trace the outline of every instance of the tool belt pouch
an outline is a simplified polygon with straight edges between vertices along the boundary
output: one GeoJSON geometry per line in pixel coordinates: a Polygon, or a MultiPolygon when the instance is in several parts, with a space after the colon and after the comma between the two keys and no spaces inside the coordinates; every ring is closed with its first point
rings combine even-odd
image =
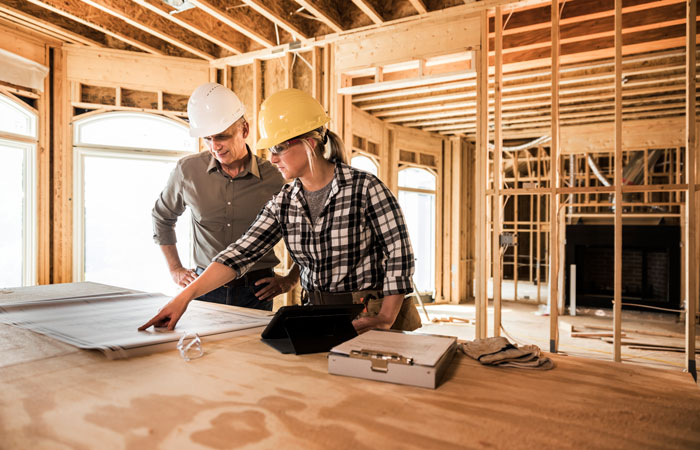
{"type": "MultiPolygon", "coordinates": [[[[420,317],[411,297],[405,298],[404,299],[399,312],[394,323],[391,328],[392,330],[412,331],[421,327],[422,326],[420,317]]],[[[363,312],[362,316],[376,316],[379,312],[383,302],[383,298],[371,299],[366,303],[366,312],[363,312]]]]}

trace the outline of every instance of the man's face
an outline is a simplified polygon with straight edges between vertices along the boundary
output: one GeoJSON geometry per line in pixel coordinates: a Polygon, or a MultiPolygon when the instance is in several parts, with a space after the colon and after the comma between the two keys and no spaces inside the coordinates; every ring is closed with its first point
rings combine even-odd
{"type": "Polygon", "coordinates": [[[247,154],[245,140],[249,131],[248,123],[244,120],[242,121],[238,120],[227,129],[215,135],[205,137],[204,140],[208,149],[217,161],[219,161],[224,167],[232,164],[236,161],[244,158],[247,154]]]}

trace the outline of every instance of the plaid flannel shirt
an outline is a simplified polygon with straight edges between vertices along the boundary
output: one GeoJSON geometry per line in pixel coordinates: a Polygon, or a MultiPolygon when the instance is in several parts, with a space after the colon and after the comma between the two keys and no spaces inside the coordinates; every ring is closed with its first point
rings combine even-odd
{"type": "Polygon", "coordinates": [[[316,222],[312,224],[300,181],[296,180],[286,185],[261,211],[247,232],[238,240],[216,256],[213,261],[224,264],[236,270],[239,276],[245,273],[257,259],[271,249],[283,237],[291,256],[299,267],[302,285],[307,291],[348,292],[370,289],[380,290],[386,295],[411,293],[411,280],[414,270],[414,257],[403,215],[396,199],[389,189],[374,175],[337,163],[328,199],[316,222]]]}

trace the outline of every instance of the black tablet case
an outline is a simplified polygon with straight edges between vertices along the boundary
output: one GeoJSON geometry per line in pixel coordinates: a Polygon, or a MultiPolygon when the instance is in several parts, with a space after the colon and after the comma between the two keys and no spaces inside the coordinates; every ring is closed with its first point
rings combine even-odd
{"type": "Polygon", "coordinates": [[[347,305],[328,305],[286,306],[280,308],[262,333],[261,340],[282,353],[306,354],[311,353],[327,352],[333,347],[358,335],[351,322],[365,307],[361,304],[349,304],[347,305]]]}

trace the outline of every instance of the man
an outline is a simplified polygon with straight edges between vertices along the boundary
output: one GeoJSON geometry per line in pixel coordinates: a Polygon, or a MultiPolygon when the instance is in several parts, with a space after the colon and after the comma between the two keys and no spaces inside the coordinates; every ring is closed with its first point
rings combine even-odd
{"type": "MultiPolygon", "coordinates": [[[[173,280],[181,287],[189,285],[209,264],[216,255],[244,234],[261,209],[285,183],[279,171],[268,162],[252,154],[245,142],[250,127],[244,117],[245,107],[232,91],[217,83],[207,83],[196,88],[188,101],[188,114],[190,121],[190,136],[203,138],[209,151],[187,156],[179,160],[152,211],[155,243],[159,244],[164,254],[173,280]],[[187,206],[191,209],[196,270],[183,267],[176,246],[175,223],[187,206]]],[[[271,310],[273,297],[291,289],[298,282],[299,272],[296,266],[284,277],[275,276],[272,268],[279,263],[273,252],[269,252],[243,276],[199,298],[206,301],[260,309],[271,310]]]]}

